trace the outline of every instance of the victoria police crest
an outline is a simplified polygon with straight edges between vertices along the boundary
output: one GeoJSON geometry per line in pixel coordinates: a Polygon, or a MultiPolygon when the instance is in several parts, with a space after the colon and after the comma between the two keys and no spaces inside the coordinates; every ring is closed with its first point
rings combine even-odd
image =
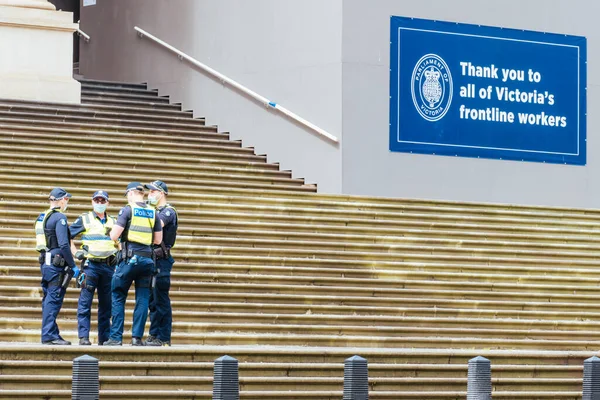
{"type": "Polygon", "coordinates": [[[433,122],[437,121],[444,117],[449,110],[452,99],[453,86],[451,73],[445,61],[439,56],[435,54],[427,54],[420,59],[416,64],[413,71],[411,85],[412,97],[415,108],[424,119],[433,122]]]}

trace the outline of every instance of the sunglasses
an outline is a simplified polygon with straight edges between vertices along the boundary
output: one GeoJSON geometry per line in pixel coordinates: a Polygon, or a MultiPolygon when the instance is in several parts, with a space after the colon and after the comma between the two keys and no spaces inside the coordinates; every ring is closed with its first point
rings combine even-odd
{"type": "Polygon", "coordinates": [[[103,198],[94,198],[93,201],[94,203],[103,204],[107,203],[107,200],[103,198]]]}

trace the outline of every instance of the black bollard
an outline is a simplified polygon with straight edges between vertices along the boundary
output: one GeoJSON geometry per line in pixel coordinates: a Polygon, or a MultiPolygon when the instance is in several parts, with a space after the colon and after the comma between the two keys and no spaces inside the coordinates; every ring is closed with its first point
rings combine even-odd
{"type": "Polygon", "coordinates": [[[369,396],[368,371],[368,364],[366,359],[359,356],[354,356],[345,360],[344,371],[344,383],[343,400],[368,400],[369,396]]]}
{"type": "Polygon", "coordinates": [[[491,364],[489,360],[483,357],[479,356],[468,361],[468,377],[467,400],[491,400],[491,394],[492,390],[491,381],[491,364]]]}
{"type": "Polygon", "coordinates": [[[97,359],[88,355],[84,355],[73,360],[72,383],[72,400],[99,400],[99,364],[97,359]]]}
{"type": "Polygon", "coordinates": [[[583,394],[582,400],[600,400],[600,359],[596,356],[584,360],[583,394]]]}
{"type": "Polygon", "coordinates": [[[239,387],[239,374],[238,361],[234,358],[226,355],[215,360],[214,365],[213,400],[240,400],[239,387]]]}

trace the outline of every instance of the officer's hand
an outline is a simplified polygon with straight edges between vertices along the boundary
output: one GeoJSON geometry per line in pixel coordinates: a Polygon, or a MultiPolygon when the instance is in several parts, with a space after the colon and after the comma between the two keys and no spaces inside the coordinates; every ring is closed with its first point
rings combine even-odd
{"type": "Polygon", "coordinates": [[[81,250],[78,250],[75,254],[75,258],[81,261],[82,260],[85,258],[85,252],[81,250]]]}
{"type": "Polygon", "coordinates": [[[78,277],[80,273],[80,269],[76,266],[72,268],[73,273],[73,277],[76,278],[78,277]]]}

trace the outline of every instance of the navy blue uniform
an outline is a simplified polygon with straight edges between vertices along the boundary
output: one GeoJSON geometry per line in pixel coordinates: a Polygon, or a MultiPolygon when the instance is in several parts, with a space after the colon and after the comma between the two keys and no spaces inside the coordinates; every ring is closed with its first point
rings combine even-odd
{"type": "MultiPolygon", "coordinates": [[[[83,271],[86,275],[86,284],[81,290],[79,299],[77,312],[78,326],[78,338],[89,338],[91,315],[91,306],[93,301],[94,293],[97,288],[98,294],[98,343],[101,344],[109,339],[110,331],[111,303],[111,284],[114,271],[114,267],[111,267],[106,260],[101,261],[99,260],[89,259],[86,266],[83,271]]],[[[81,216],[69,228],[71,238],[74,238],[86,230],[81,216]]],[[[101,219],[94,213],[96,218],[104,224],[106,223],[106,218],[101,219]]]]}
{"type": "MultiPolygon", "coordinates": [[[[169,294],[171,278],[171,272],[174,260],[169,253],[168,257],[156,259],[158,271],[155,288],[150,295],[150,335],[159,339],[164,342],[170,342],[172,330],[172,309],[169,294]]],[[[158,216],[163,224],[163,242],[168,250],[175,244],[178,223],[176,211],[168,206],[157,208],[158,216]]]]}
{"type": "MultiPolygon", "coordinates": [[[[129,289],[134,281],[136,302],[133,315],[132,337],[142,338],[148,314],[151,281],[155,266],[152,257],[152,250],[151,246],[133,242],[127,242],[128,248],[133,250],[134,256],[130,259],[122,259],[117,266],[112,281],[112,324],[110,330],[110,339],[121,342],[124,326],[125,303],[129,289]]],[[[132,216],[131,206],[127,205],[121,209],[115,225],[126,228],[121,237],[127,237],[127,228],[132,216]]],[[[154,232],[161,232],[162,228],[159,218],[155,212],[154,232]]],[[[140,207],[145,207],[145,203],[139,203],[140,207]]]]}
{"type": "Polygon", "coordinates": [[[61,286],[60,276],[62,275],[64,268],[53,266],[50,260],[49,264],[45,262],[47,259],[53,260],[55,255],[59,254],[64,258],[67,265],[72,268],[75,266],[74,260],[70,248],[70,238],[67,220],[66,216],[58,210],[48,217],[45,227],[46,237],[55,235],[56,241],[48,239],[48,243],[52,246],[54,241],[55,247],[50,247],[49,246],[50,257],[46,257],[44,252],[42,253],[40,266],[42,274],[41,286],[43,291],[42,308],[42,329],[41,340],[44,342],[62,339],[56,320],[61,309],[66,291],[61,286]]]}

